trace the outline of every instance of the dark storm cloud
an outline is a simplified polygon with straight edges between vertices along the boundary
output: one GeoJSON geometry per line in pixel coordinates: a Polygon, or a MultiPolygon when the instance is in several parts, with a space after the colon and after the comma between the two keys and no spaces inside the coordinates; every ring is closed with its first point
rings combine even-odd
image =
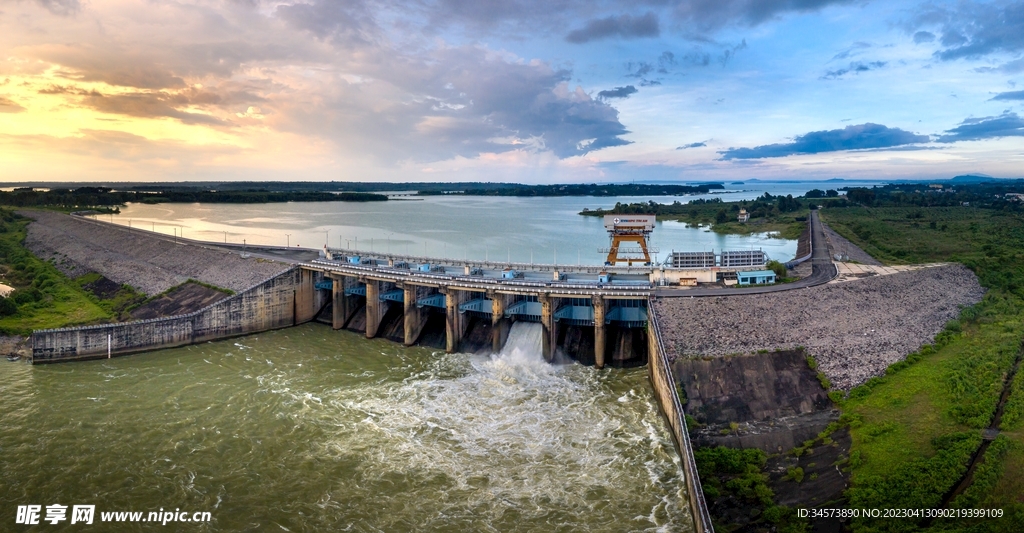
{"type": "Polygon", "coordinates": [[[1014,91],[1001,93],[992,98],[992,100],[1024,100],[1024,90],[1020,91],[1014,91]]]}
{"type": "Polygon", "coordinates": [[[1024,50],[1024,1],[997,1],[989,3],[962,2],[952,7],[931,4],[920,9],[908,26],[908,30],[914,32],[916,42],[918,34],[931,33],[919,29],[937,27],[940,36],[939,42],[943,48],[935,53],[941,60],[951,60],[963,58],[975,58],[998,52],[1016,53],[1024,50]]]}
{"type": "Polygon", "coordinates": [[[15,113],[20,112],[25,110],[25,108],[19,104],[9,99],[4,97],[0,97],[0,113],[15,113]]]}
{"type": "Polygon", "coordinates": [[[881,68],[885,66],[887,62],[881,61],[877,61],[865,63],[857,61],[859,62],[852,62],[848,67],[832,71],[825,72],[827,73],[819,79],[838,79],[850,73],[857,74],[881,68]]]}
{"type": "Polygon", "coordinates": [[[681,150],[693,148],[704,147],[706,146],[706,141],[702,142],[696,142],[680,146],[677,147],[676,150],[681,150]]]}
{"type": "Polygon", "coordinates": [[[613,89],[600,91],[597,95],[601,98],[626,98],[631,95],[636,93],[639,91],[632,85],[626,85],[628,86],[617,87],[613,89]]]}
{"type": "Polygon", "coordinates": [[[939,136],[936,140],[945,143],[986,139],[1015,136],[1024,136],[1024,120],[1013,112],[1005,111],[1002,115],[996,116],[966,119],[959,126],[946,131],[944,135],[939,136]]]}
{"type": "Polygon", "coordinates": [[[752,148],[732,148],[720,152],[722,160],[771,158],[800,154],[812,154],[837,151],[894,147],[916,143],[929,142],[929,136],[919,135],[897,128],[890,128],[880,124],[866,123],[859,125],[852,125],[842,129],[810,132],[795,138],[793,142],[759,146],[752,148]]]}
{"type": "Polygon", "coordinates": [[[658,17],[652,12],[648,12],[638,18],[627,14],[598,19],[590,20],[583,28],[571,31],[566,38],[568,42],[580,44],[596,40],[615,37],[629,39],[649,37],[657,37],[660,32],[658,17]]]}

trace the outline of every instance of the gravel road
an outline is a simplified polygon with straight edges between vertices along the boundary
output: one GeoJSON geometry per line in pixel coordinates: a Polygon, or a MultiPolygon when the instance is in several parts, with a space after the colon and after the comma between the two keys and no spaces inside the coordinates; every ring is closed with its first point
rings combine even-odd
{"type": "Polygon", "coordinates": [[[130,232],[125,228],[78,217],[47,211],[22,211],[18,213],[36,220],[29,225],[25,246],[43,260],[53,259],[56,266],[67,275],[74,277],[90,272],[97,272],[118,283],[127,284],[148,295],[158,294],[191,278],[223,288],[240,291],[289,268],[290,264],[258,258],[242,258],[239,253],[202,245],[178,242],[136,229],[130,232]]]}
{"type": "Polygon", "coordinates": [[[948,321],[957,317],[960,307],[979,302],[984,292],[973,273],[961,265],[948,265],[836,284],[829,284],[798,290],[740,297],[658,298],[652,306],[658,317],[664,342],[670,357],[711,356],[752,353],[761,349],[781,349],[804,346],[836,388],[847,390],[874,376],[883,374],[886,367],[932,340],[948,321]]]}

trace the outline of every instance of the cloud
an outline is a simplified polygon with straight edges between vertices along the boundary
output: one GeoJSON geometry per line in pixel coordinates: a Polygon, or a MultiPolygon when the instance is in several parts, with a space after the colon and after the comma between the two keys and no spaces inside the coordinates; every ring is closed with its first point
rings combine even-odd
{"type": "Polygon", "coordinates": [[[600,91],[598,97],[607,99],[610,98],[626,98],[631,95],[636,93],[639,91],[632,85],[626,85],[628,86],[617,87],[613,89],[600,91]]]}
{"type": "Polygon", "coordinates": [[[1024,72],[1024,58],[1017,59],[1007,62],[997,67],[979,67],[973,70],[981,73],[998,72],[1011,75],[1024,72]]]}
{"type": "Polygon", "coordinates": [[[24,111],[26,109],[24,107],[10,99],[4,97],[0,97],[0,113],[16,113],[24,111]]]}
{"type": "Polygon", "coordinates": [[[933,33],[926,31],[918,31],[913,34],[913,39],[916,44],[926,43],[934,41],[936,37],[933,33]]]}
{"type": "Polygon", "coordinates": [[[951,7],[934,4],[928,4],[921,8],[907,27],[914,35],[917,42],[917,35],[932,32],[920,31],[922,27],[937,27],[940,35],[939,42],[942,48],[935,53],[937,57],[945,61],[966,58],[976,58],[995,53],[1016,53],[1024,50],[1024,1],[997,1],[988,3],[972,2],[961,2],[951,7]]]}
{"type": "Polygon", "coordinates": [[[865,63],[857,61],[859,62],[852,62],[848,67],[832,71],[828,71],[825,75],[821,76],[820,79],[829,80],[837,79],[841,78],[847,74],[852,73],[858,75],[863,72],[874,70],[884,67],[887,63],[883,61],[877,61],[865,63]]]}
{"type": "Polygon", "coordinates": [[[844,5],[855,4],[858,0],[780,0],[774,1],[752,0],[693,0],[678,3],[675,9],[675,16],[682,23],[700,32],[713,31],[728,25],[736,24],[754,26],[780,17],[789,12],[807,13],[817,11],[832,5],[844,5]]]}
{"type": "Polygon", "coordinates": [[[861,42],[856,42],[845,50],[835,55],[830,61],[842,60],[851,57],[851,55],[855,55],[861,50],[872,47],[871,43],[861,42]]]}
{"type": "Polygon", "coordinates": [[[630,39],[652,37],[657,37],[660,33],[658,17],[652,12],[648,12],[640,17],[636,17],[626,14],[599,19],[590,20],[583,28],[571,31],[566,37],[567,42],[578,44],[586,43],[591,41],[615,37],[630,39]]]}
{"type": "Polygon", "coordinates": [[[843,129],[810,132],[795,138],[793,142],[758,146],[753,148],[731,148],[717,153],[722,154],[721,160],[754,159],[781,157],[798,154],[813,154],[825,152],[893,147],[910,144],[927,142],[931,139],[926,135],[919,135],[897,128],[890,128],[880,124],[867,123],[848,126],[843,129]]]}
{"type": "Polygon", "coordinates": [[[1004,111],[1001,115],[978,118],[970,118],[965,120],[958,126],[945,132],[946,134],[938,137],[936,141],[946,143],[1015,136],[1024,136],[1024,120],[1014,112],[1004,111]]]}
{"type": "Polygon", "coordinates": [[[92,91],[87,93],[82,100],[83,105],[105,113],[117,114],[145,118],[174,118],[184,124],[227,125],[225,121],[208,114],[185,111],[178,109],[194,104],[211,104],[219,102],[219,97],[207,93],[189,94],[171,94],[160,92],[140,92],[124,94],[105,95],[92,91]]]}
{"type": "Polygon", "coordinates": [[[55,15],[64,16],[69,16],[77,13],[81,10],[81,6],[79,0],[36,0],[36,3],[43,7],[55,15]]]}
{"type": "Polygon", "coordinates": [[[1003,92],[997,95],[990,100],[1024,100],[1024,90],[1020,91],[1003,92]]]}
{"type": "Polygon", "coordinates": [[[343,1],[322,0],[309,3],[284,4],[277,6],[274,14],[294,27],[307,31],[322,39],[328,39],[341,43],[370,43],[380,31],[371,14],[362,2],[354,1],[343,1]]]}
{"type": "Polygon", "coordinates": [[[676,150],[681,150],[688,149],[692,148],[705,147],[707,141],[701,142],[696,142],[676,147],[676,150]]]}

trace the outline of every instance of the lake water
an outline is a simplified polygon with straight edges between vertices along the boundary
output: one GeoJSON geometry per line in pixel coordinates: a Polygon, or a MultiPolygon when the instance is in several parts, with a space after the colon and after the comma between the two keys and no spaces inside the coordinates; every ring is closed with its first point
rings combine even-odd
{"type": "MultiPolygon", "coordinates": [[[[108,360],[40,366],[4,362],[0,374],[3,421],[0,438],[0,530],[14,531],[18,505],[60,505],[96,505],[96,522],[103,512],[174,510],[212,513],[212,523],[170,525],[170,531],[389,531],[530,531],[686,531],[688,516],[680,463],[650,390],[645,369],[604,369],[547,365],[539,355],[539,325],[521,323],[504,353],[490,357],[444,353],[377,340],[315,324],[241,338],[108,360]]],[[[149,531],[154,524],[73,526],[35,526],[46,531],[149,531]]]]}
{"type": "MultiPolygon", "coordinates": [[[[560,197],[538,198],[463,196],[440,196],[366,203],[328,202],[235,205],[231,204],[131,204],[118,215],[100,217],[115,223],[208,241],[319,248],[328,242],[332,248],[348,248],[426,256],[572,264],[602,264],[605,256],[596,250],[609,245],[602,218],[578,215],[585,208],[612,208],[616,203],[689,201],[696,198],[721,198],[725,201],[756,198],[765,192],[800,195],[812,188],[826,188],[820,183],[761,183],[756,185],[727,185],[741,189],[708,195],[675,197],[560,197]]],[[[784,261],[794,258],[797,242],[760,234],[746,236],[722,235],[674,221],[658,222],[650,243],[660,249],[660,259],[673,250],[707,251],[762,249],[773,259],[784,261]]]]}

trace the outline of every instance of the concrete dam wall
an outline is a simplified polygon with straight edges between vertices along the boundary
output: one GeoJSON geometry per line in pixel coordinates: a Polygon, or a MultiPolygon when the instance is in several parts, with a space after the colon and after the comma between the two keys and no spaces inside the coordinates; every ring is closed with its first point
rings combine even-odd
{"type": "Polygon", "coordinates": [[[323,279],[324,274],[295,267],[268,279],[234,295],[195,312],[177,316],[114,324],[35,331],[32,336],[32,360],[34,364],[98,358],[172,347],[226,338],[291,326],[312,320],[330,298],[328,294],[315,288],[316,282],[323,279]]]}

